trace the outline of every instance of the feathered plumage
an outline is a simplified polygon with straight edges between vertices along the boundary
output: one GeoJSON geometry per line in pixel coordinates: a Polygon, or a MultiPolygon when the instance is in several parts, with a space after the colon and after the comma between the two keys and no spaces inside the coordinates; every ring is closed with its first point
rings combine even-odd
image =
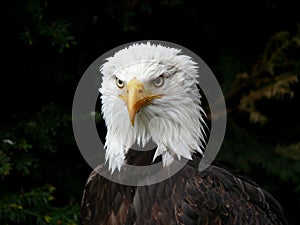
{"type": "MultiPolygon", "coordinates": [[[[272,225],[287,224],[280,206],[272,196],[257,185],[245,179],[233,175],[226,170],[215,166],[211,166],[205,170],[200,172],[191,166],[186,166],[182,170],[166,181],[154,185],[138,187],[128,186],[115,183],[107,180],[94,171],[87,182],[82,205],[81,224],[90,225],[109,225],[113,224],[138,225],[178,225],[180,224],[189,225],[272,225]]],[[[103,168],[98,166],[97,171],[103,168]]]]}
{"type": "MultiPolygon", "coordinates": [[[[121,50],[107,60],[102,66],[103,81],[100,88],[102,103],[102,112],[107,126],[106,147],[106,165],[100,165],[96,170],[92,172],[87,182],[82,202],[81,224],[106,225],[125,224],[130,225],[167,224],[287,224],[279,203],[269,194],[257,185],[246,179],[235,176],[226,170],[216,166],[211,166],[203,171],[199,171],[195,162],[196,154],[201,156],[205,141],[205,114],[201,104],[201,98],[197,85],[197,65],[190,57],[181,54],[181,50],[148,43],[146,44],[135,44],[121,50]],[[112,182],[100,176],[98,172],[109,169],[111,173],[118,173],[125,163],[140,166],[149,165],[162,159],[164,167],[168,167],[175,158],[181,159],[183,157],[191,161],[176,174],[167,180],[153,185],[137,187],[124,185],[112,182]],[[157,144],[157,148],[152,151],[138,152],[131,149],[133,144],[146,145],[151,139],[157,144]]],[[[124,171],[126,176],[135,176],[130,172],[124,171]]]]}

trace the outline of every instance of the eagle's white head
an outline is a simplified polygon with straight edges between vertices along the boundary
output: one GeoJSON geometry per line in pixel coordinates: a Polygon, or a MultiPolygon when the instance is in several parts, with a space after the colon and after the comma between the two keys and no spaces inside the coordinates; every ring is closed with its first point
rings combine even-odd
{"type": "Polygon", "coordinates": [[[106,150],[106,160],[109,164],[109,168],[112,172],[117,168],[120,170],[125,161],[125,155],[134,143],[144,147],[151,140],[157,144],[157,148],[153,160],[158,156],[162,156],[163,166],[168,166],[174,159],[174,157],[191,159],[193,153],[196,152],[202,153],[204,137],[205,133],[203,128],[204,122],[203,118],[204,112],[201,106],[201,97],[197,85],[197,79],[198,75],[196,63],[188,56],[181,54],[181,50],[148,43],[146,44],[134,44],[115,53],[113,57],[107,58],[107,62],[102,65],[101,72],[103,75],[103,81],[100,89],[102,102],[102,112],[107,128],[107,133],[105,146],[106,150]]]}

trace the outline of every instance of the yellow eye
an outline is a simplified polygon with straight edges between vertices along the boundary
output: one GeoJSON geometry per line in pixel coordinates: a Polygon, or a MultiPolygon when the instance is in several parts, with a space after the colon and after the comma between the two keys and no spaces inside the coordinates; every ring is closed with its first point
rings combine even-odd
{"type": "Polygon", "coordinates": [[[118,87],[118,88],[122,89],[124,86],[124,82],[121,80],[117,78],[116,79],[116,84],[118,87]]]}
{"type": "Polygon", "coordinates": [[[164,78],[162,75],[158,77],[153,80],[152,79],[152,84],[157,87],[161,87],[164,83],[164,78]]]}

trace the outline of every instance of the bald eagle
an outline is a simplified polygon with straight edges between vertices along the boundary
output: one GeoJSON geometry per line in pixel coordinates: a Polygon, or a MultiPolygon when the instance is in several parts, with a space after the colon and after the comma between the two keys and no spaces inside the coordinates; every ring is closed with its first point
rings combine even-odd
{"type": "MultiPolygon", "coordinates": [[[[198,71],[196,63],[189,56],[182,54],[180,49],[173,48],[147,43],[137,43],[125,48],[117,52],[101,66],[102,82],[100,89],[102,104],[102,112],[107,128],[105,148],[105,165],[99,165],[90,175],[86,184],[81,205],[81,225],[110,225],[185,224],[191,225],[210,224],[253,224],[287,224],[280,204],[267,192],[250,180],[233,174],[224,168],[212,165],[201,172],[197,166],[199,157],[203,154],[207,138],[205,113],[201,101],[201,97],[197,84],[198,71]],[[133,186],[112,181],[100,175],[103,170],[107,170],[112,174],[121,174],[125,164],[140,166],[147,166],[160,162],[163,168],[169,168],[176,159],[186,159],[190,161],[175,174],[166,180],[149,185],[133,186]],[[148,151],[137,151],[131,148],[135,144],[143,147],[151,140],[156,144],[156,148],[148,151]]],[[[125,171],[122,175],[134,177],[134,173],[125,171]]]]}

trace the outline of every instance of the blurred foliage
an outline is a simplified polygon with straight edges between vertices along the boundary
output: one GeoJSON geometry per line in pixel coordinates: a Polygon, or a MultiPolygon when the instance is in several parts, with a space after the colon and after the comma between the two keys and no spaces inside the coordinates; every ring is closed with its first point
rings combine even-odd
{"type": "Polygon", "coordinates": [[[1,201],[0,207],[1,211],[1,220],[2,224],[44,224],[77,224],[78,218],[78,214],[79,206],[74,204],[62,207],[55,207],[51,206],[51,201],[53,201],[55,197],[54,196],[55,187],[51,185],[47,185],[45,186],[31,189],[30,191],[12,194],[4,197],[1,201]]]}
{"type": "Polygon", "coordinates": [[[77,45],[74,36],[70,33],[69,29],[71,25],[71,23],[64,19],[52,20],[52,21],[46,18],[45,11],[48,5],[47,0],[41,1],[35,0],[27,1],[25,6],[27,10],[21,10],[29,15],[21,15],[26,18],[30,20],[23,28],[24,31],[20,32],[20,36],[24,43],[30,46],[39,44],[37,42],[45,37],[49,41],[50,45],[59,48],[59,53],[63,52],[65,48],[69,48],[73,45],[77,45]]]}
{"type": "MultiPolygon", "coordinates": [[[[297,161],[298,160],[300,160],[300,142],[296,143],[294,143],[286,146],[282,146],[278,145],[275,150],[275,154],[276,153],[289,159],[297,161]]],[[[300,186],[299,187],[300,189],[300,186]]]]}
{"type": "MultiPolygon", "coordinates": [[[[56,18],[50,14],[47,1],[30,0],[21,2],[15,6],[11,13],[15,16],[15,20],[10,21],[12,27],[17,27],[13,32],[18,36],[12,38],[14,45],[10,46],[9,57],[15,52],[14,60],[21,59],[22,69],[17,73],[22,75],[14,88],[20,90],[22,94],[22,100],[18,99],[17,104],[13,103],[12,112],[3,115],[0,132],[0,193],[0,224],[56,224],[69,225],[78,224],[81,191],[84,185],[82,181],[78,182],[73,173],[80,174],[70,159],[74,159],[74,152],[78,153],[72,133],[70,109],[66,109],[54,98],[57,103],[53,103],[49,98],[45,98],[45,93],[49,92],[48,86],[54,87],[55,92],[59,95],[59,86],[68,87],[67,83],[72,76],[64,71],[63,64],[59,57],[64,57],[67,50],[76,45],[75,37],[71,33],[71,23],[68,19],[56,18]],[[52,57],[51,63],[42,57],[52,57]],[[43,102],[38,103],[39,97],[43,102]],[[36,89],[37,85],[43,88],[36,89]],[[35,100],[33,105],[31,99],[35,100]]],[[[4,78],[0,84],[10,85],[9,77],[4,78]]],[[[11,107],[11,102],[7,101],[7,108],[11,107]]],[[[63,100],[64,96],[58,96],[58,99],[63,100]]],[[[10,18],[6,16],[1,18],[10,18]]]]}
{"type": "Polygon", "coordinates": [[[0,138],[0,173],[1,177],[0,184],[0,189],[1,193],[7,193],[0,196],[0,224],[77,224],[79,208],[79,201],[70,199],[67,205],[59,206],[55,201],[55,193],[56,187],[50,183],[53,178],[58,171],[52,171],[52,175],[48,177],[44,177],[53,166],[53,163],[60,165],[56,162],[52,161],[54,156],[59,157],[58,151],[58,146],[64,147],[68,147],[72,146],[73,141],[69,134],[70,132],[71,119],[69,115],[62,112],[53,104],[49,104],[43,108],[39,114],[34,118],[27,121],[23,121],[19,123],[14,127],[8,127],[1,129],[0,138]]]}
{"type": "MultiPolygon", "coordinates": [[[[235,69],[235,75],[231,76],[231,80],[230,85],[227,84],[225,95],[228,109],[228,117],[227,134],[223,145],[223,149],[218,156],[218,160],[226,164],[231,168],[238,169],[240,173],[251,174],[252,178],[272,193],[278,193],[276,196],[282,204],[286,204],[285,209],[291,211],[299,209],[300,205],[300,154],[299,131],[296,124],[299,124],[298,111],[294,112],[296,106],[299,102],[300,50],[300,26],[298,26],[295,32],[286,31],[281,31],[271,36],[267,43],[258,60],[250,68],[249,72],[242,72],[235,69]],[[287,196],[293,196],[293,204],[288,203],[287,196]]],[[[241,61],[235,61],[235,66],[241,69],[240,65],[241,61]]],[[[229,60],[225,56],[224,60],[229,60]]]]}
{"type": "Polygon", "coordinates": [[[257,107],[257,103],[263,99],[281,99],[285,97],[293,98],[294,94],[293,84],[298,83],[298,79],[300,74],[300,25],[299,25],[296,33],[292,34],[287,31],[282,31],[277,33],[269,40],[260,60],[256,63],[255,63],[250,72],[239,73],[236,77],[231,86],[230,91],[227,95],[227,98],[240,95],[241,96],[237,105],[238,110],[249,114],[250,122],[264,124],[268,119],[257,107]]]}

